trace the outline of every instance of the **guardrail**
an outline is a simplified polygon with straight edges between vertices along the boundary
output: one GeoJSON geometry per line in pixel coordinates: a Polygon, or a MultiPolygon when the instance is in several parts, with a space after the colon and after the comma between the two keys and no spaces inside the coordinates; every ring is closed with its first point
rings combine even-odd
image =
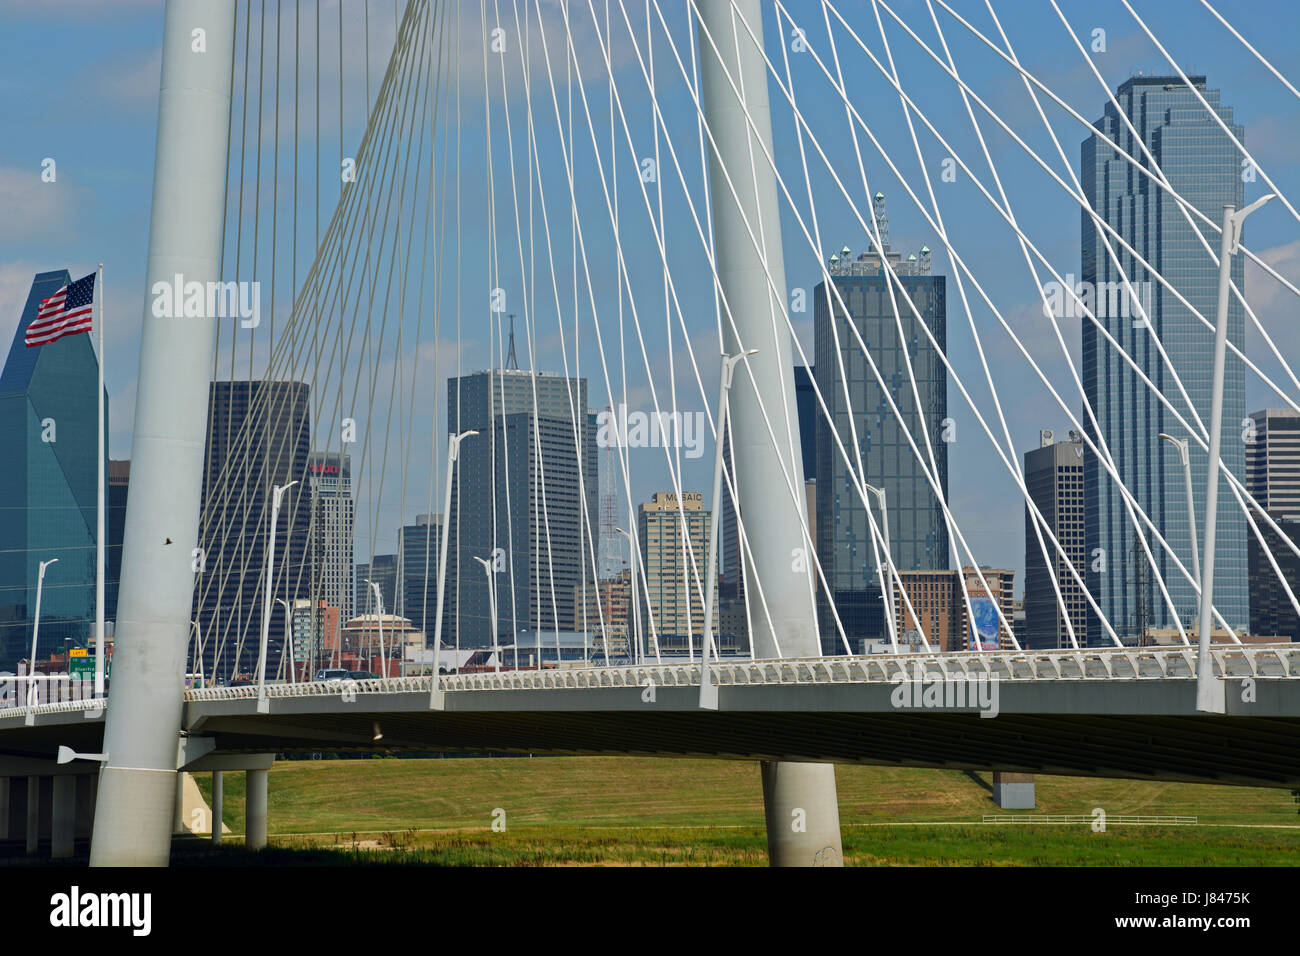
{"type": "MultiPolygon", "coordinates": [[[[1181,646],[1164,648],[1125,648],[1073,651],[977,652],[893,654],[792,659],[709,661],[711,680],[719,686],[790,684],[897,683],[908,680],[1139,680],[1196,679],[1197,649],[1181,646]]],[[[583,667],[441,675],[439,684],[448,693],[481,690],[562,690],[631,687],[699,687],[701,664],[680,662],[609,667],[583,667]]],[[[1223,646],[1211,650],[1216,676],[1232,678],[1250,677],[1300,679],[1300,644],[1223,646]]],[[[266,685],[267,697],[333,696],[340,692],[340,684],[357,694],[429,692],[431,677],[425,676],[266,685]]],[[[213,687],[186,691],[186,700],[231,700],[257,697],[257,686],[213,687]]]]}
{"type": "MultiPolygon", "coordinates": [[[[711,681],[720,686],[812,684],[898,683],[909,680],[1075,681],[1196,679],[1197,651],[1194,647],[1176,647],[1038,651],[915,653],[788,659],[710,661],[711,681]]],[[[702,667],[697,661],[619,666],[563,668],[440,675],[439,684],[445,693],[485,690],[573,690],[602,688],[699,687],[702,667]]],[[[1210,649],[1216,676],[1236,679],[1247,677],[1300,680],[1300,644],[1221,646],[1210,649]]],[[[326,682],[267,683],[266,695],[271,698],[334,696],[343,691],[360,694],[430,692],[430,675],[326,682]]],[[[27,678],[0,678],[0,696],[11,699],[7,705],[0,699],[0,720],[18,715],[99,710],[101,703],[91,700],[57,701],[27,707],[25,692],[16,689],[27,678]]],[[[254,699],[259,694],[257,685],[187,689],[186,701],[254,699]]]]}
{"type": "Polygon", "coordinates": [[[998,814],[982,816],[982,823],[994,825],[1032,825],[1036,824],[1059,825],[1077,824],[1090,825],[1096,823],[1107,825],[1197,825],[1199,817],[1187,815],[1130,815],[1108,814],[1094,816],[1090,814],[1052,814],[1018,815],[998,814]]]}

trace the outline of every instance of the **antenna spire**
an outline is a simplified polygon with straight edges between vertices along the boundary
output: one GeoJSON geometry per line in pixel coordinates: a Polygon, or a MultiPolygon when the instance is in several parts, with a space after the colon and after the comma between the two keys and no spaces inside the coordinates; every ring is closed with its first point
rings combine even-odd
{"type": "Polygon", "coordinates": [[[510,328],[508,352],[506,359],[506,369],[520,370],[517,357],[515,344],[514,321],[515,316],[511,313],[510,318],[510,328]]]}

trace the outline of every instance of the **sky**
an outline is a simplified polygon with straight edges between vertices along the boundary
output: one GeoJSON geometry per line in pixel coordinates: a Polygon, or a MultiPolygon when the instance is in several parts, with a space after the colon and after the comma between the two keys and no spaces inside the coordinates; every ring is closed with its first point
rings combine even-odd
{"type": "MultiPolygon", "coordinates": [[[[220,375],[262,374],[271,355],[302,360],[287,344],[294,328],[328,341],[354,331],[367,343],[313,387],[336,395],[362,428],[356,559],[396,550],[398,526],[433,508],[446,446],[446,376],[501,362],[501,324],[515,314],[520,365],[588,376],[591,406],[672,407],[701,412],[716,400],[718,329],[707,247],[697,113],[686,78],[692,68],[685,2],[628,0],[608,7],[603,0],[568,5],[575,58],[567,61],[563,9],[557,1],[470,0],[444,5],[426,87],[439,110],[407,109],[401,149],[361,166],[363,177],[408,171],[410,194],[370,202],[371,219],[410,247],[369,242],[364,306],[292,310],[340,199],[342,162],[356,157],[394,47],[398,4],[384,0],[240,5],[224,277],[260,281],[264,323],[249,333],[227,322],[220,343],[220,375]],[[369,415],[350,394],[379,395],[369,415]],[[505,292],[505,311],[491,311],[493,289],[505,292]],[[655,237],[662,189],[663,253],[655,237]],[[572,150],[572,192],[563,158],[572,150]],[[619,251],[629,286],[620,292],[619,251]],[[490,50],[498,28],[504,52],[490,50]]],[[[934,273],[955,272],[940,237],[903,184],[934,214],[898,93],[862,46],[887,67],[892,54],[903,87],[945,142],[913,115],[918,144],[950,242],[1076,413],[1080,404],[1014,235],[963,170],[944,179],[944,161],[954,155],[997,194],[956,84],[880,4],[851,0],[833,4],[848,29],[819,1],[764,3],[766,50],[783,85],[788,67],[801,127],[780,85],[769,77],[776,168],[784,185],[782,220],[786,281],[810,300],[824,257],[844,246],[861,250],[869,194],[886,193],[894,248],[934,250],[934,273]],[[880,146],[851,124],[832,84],[837,53],[849,101],[880,146]]],[[[0,338],[10,341],[34,273],[66,267],[75,278],[105,264],[106,380],[111,399],[111,457],[130,458],[156,132],[163,5],[155,0],[0,0],[0,338]]],[[[1021,64],[1089,122],[1100,117],[1109,90],[1139,71],[1167,73],[1170,66],[1121,0],[1057,0],[1069,30],[1047,1],[992,4],[1021,64]]],[[[1300,100],[1195,0],[1129,0],[1174,60],[1188,72],[1203,72],[1246,131],[1246,147],[1285,195],[1293,196],[1300,167],[1300,100]]],[[[1016,568],[1018,593],[1024,561],[1023,502],[972,411],[949,384],[951,506],[980,564],[1016,568]]],[[[897,0],[887,7],[941,58],[940,32],[968,86],[1068,183],[1069,178],[1018,74],[937,2],[897,0]]],[[[1071,198],[977,105],[977,118],[1019,224],[1060,274],[1079,272],[1079,209],[1071,198]]],[[[1018,456],[1037,445],[1039,429],[1070,427],[986,304],[972,310],[1018,456]]],[[[1286,78],[1300,78],[1300,7],[1286,0],[1228,5],[1220,11],[1286,78]]],[[[1297,219],[1276,202],[1250,220],[1245,243],[1292,282],[1300,282],[1297,219]]],[[[947,323],[950,358],[980,413],[1001,433],[968,322],[950,277],[947,323]]],[[[1294,295],[1250,265],[1247,296],[1284,356],[1300,356],[1294,295]]],[[[633,504],[671,486],[663,449],[629,451],[633,504]]],[[[1043,109],[1074,171],[1087,127],[1050,102],[1043,109]]],[[[707,442],[701,455],[682,459],[684,488],[708,490],[713,449],[707,442]]],[[[997,41],[999,32],[984,2],[948,0],[971,26],[997,41]]],[[[1252,332],[1246,352],[1294,398],[1299,392],[1252,332]]],[[[811,311],[790,313],[799,344],[812,356],[811,311]]],[[[1282,404],[1260,381],[1249,382],[1248,409],[1282,404]]],[[[1062,322],[1062,335],[1078,360],[1078,319],[1062,322]]],[[[316,445],[325,448],[331,430],[317,422],[316,445]]],[[[1248,202],[1266,189],[1256,181],[1245,186],[1248,202]]],[[[326,402],[321,418],[343,417],[326,402]]],[[[421,85],[401,89],[418,102],[421,85]]]]}

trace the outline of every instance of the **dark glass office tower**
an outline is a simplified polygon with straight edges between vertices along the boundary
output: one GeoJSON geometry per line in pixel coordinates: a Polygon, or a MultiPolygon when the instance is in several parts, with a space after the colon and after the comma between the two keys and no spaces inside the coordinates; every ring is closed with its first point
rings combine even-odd
{"type": "Polygon", "coordinates": [[[1018,631],[1022,647],[1033,649],[1071,648],[1070,627],[1081,646],[1086,639],[1086,597],[1070,571],[1070,565],[1082,577],[1085,565],[1085,541],[1083,509],[1083,444],[1073,430],[1068,440],[1056,441],[1051,430],[1040,431],[1040,447],[1024,453],[1024,477],[1030,497],[1047,524],[1047,531],[1036,525],[1028,504],[1025,508],[1025,574],[1024,597],[1025,623],[1018,631]],[[1054,535],[1064,554],[1052,543],[1054,535]]]}
{"type": "MultiPolygon", "coordinates": [[[[1300,544],[1300,415],[1290,409],[1264,409],[1251,414],[1253,433],[1246,445],[1246,485],[1250,493],[1290,540],[1300,544]]],[[[1300,559],[1257,512],[1254,516],[1263,538],[1263,544],[1249,530],[1248,554],[1251,634],[1300,641],[1300,617],[1278,575],[1278,569],[1293,594],[1300,596],[1300,559]]]]}
{"type": "Polygon", "coordinates": [[[401,601],[401,580],[399,574],[399,554],[381,554],[374,556],[371,562],[361,562],[356,565],[355,592],[355,616],[377,613],[374,589],[368,582],[372,581],[378,584],[385,614],[398,614],[401,601]]]}
{"type": "Polygon", "coordinates": [[[573,619],[575,588],[592,587],[591,548],[597,533],[598,466],[596,418],[587,412],[587,379],[499,368],[448,380],[448,427],[453,434],[474,428],[480,435],[462,441],[454,480],[451,514],[444,644],[455,642],[458,616],[462,646],[483,646],[492,644],[487,575],[475,558],[494,559],[500,642],[533,643],[535,632],[568,629],[573,619]]]}
{"type": "Polygon", "coordinates": [[[97,455],[97,360],[89,334],[75,334],[39,347],[28,348],[23,340],[27,327],[36,316],[39,303],[71,280],[66,270],[36,274],[0,377],[0,439],[6,462],[0,470],[0,668],[14,669],[17,661],[30,656],[39,562],[59,559],[47,569],[42,594],[39,658],[62,648],[66,638],[83,644],[94,629],[96,589],[97,455]]]}
{"type": "Polygon", "coordinates": [[[441,528],[441,517],[428,514],[418,514],[414,524],[403,526],[399,534],[399,552],[402,600],[398,613],[410,620],[416,629],[432,634],[425,624],[434,622],[437,603],[438,564],[441,528]]]}
{"type": "MultiPolygon", "coordinates": [[[[859,331],[929,468],[931,451],[939,484],[947,496],[948,460],[944,431],[947,414],[947,371],[899,290],[894,288],[903,332],[901,338],[879,252],[870,249],[853,258],[847,247],[829,260],[830,277],[848,309],[847,315],[823,282],[815,290],[815,379],[833,420],[819,414],[817,424],[816,549],[831,592],[819,591],[820,625],[824,652],[844,652],[828,602],[833,600],[851,645],[887,633],[867,513],[835,439],[837,435],[856,467],[854,444],[855,429],[867,483],[886,491],[891,557],[900,571],[949,569],[949,538],[941,507],[909,445],[904,430],[870,368],[853,328],[859,331]],[[904,346],[914,370],[919,406],[913,395],[904,346]]],[[[885,256],[899,276],[905,293],[940,345],[946,349],[946,290],[944,277],[930,275],[929,248],[904,258],[889,247],[883,195],[876,194],[875,214],[880,222],[885,256]]],[[[871,500],[878,524],[880,513],[871,500]]]]}
{"type": "Polygon", "coordinates": [[[107,507],[106,524],[107,543],[106,548],[106,620],[115,621],[121,570],[122,548],[129,488],[130,460],[109,460],[106,478],[106,503],[107,507]]]}
{"type": "Polygon", "coordinates": [[[204,568],[196,577],[194,612],[205,645],[204,673],[227,680],[236,673],[253,676],[258,661],[263,607],[266,546],[271,517],[273,487],[299,481],[284,496],[278,517],[267,665],[269,679],[280,667],[282,643],[290,625],[285,609],[274,599],[293,600],[310,596],[310,569],[306,561],[311,502],[307,465],[310,448],[309,385],[297,382],[219,381],[211,384],[199,541],[204,553],[204,568]]]}
{"type": "MultiPolygon", "coordinates": [[[[1187,437],[1155,396],[1089,319],[1082,318],[1082,373],[1085,395],[1097,415],[1095,426],[1084,411],[1083,422],[1091,437],[1105,440],[1122,479],[1188,569],[1192,566],[1184,477],[1177,452],[1157,437],[1162,432],[1187,437]]],[[[1081,182],[1093,209],[1135,248],[1211,323],[1215,322],[1218,270],[1173,200],[1094,134],[1081,144],[1081,182]]],[[[1224,204],[1243,205],[1242,162],[1230,140],[1177,76],[1136,76],[1124,82],[1117,91],[1118,102],[1174,189],[1212,221],[1221,224],[1224,204]]],[[[1136,639],[1144,630],[1174,626],[1115,484],[1092,453],[1084,455],[1087,585],[1118,635],[1136,639]]],[[[1125,272],[1150,304],[1151,330],[1143,326],[1135,309],[1097,307],[1099,320],[1182,416],[1192,422],[1191,414],[1156,349],[1150,333],[1158,336],[1202,420],[1209,423],[1214,335],[1111,239],[1125,272]]],[[[1226,482],[1220,481],[1214,602],[1232,627],[1248,626],[1246,523],[1226,482]]],[[[1240,436],[1245,409],[1244,366],[1228,353],[1223,406],[1223,459],[1237,476],[1244,476],[1244,448],[1240,436]]],[[[1089,214],[1081,211],[1082,279],[1097,291],[1097,302],[1115,302],[1123,283],[1089,214]]],[[[1193,588],[1148,532],[1148,539],[1179,616],[1187,623],[1194,618],[1197,602],[1193,588]]],[[[1131,155],[1149,164],[1119,113],[1109,103],[1095,127],[1131,155]]],[[[1204,516],[1207,456],[1193,443],[1190,448],[1197,524],[1204,516]]],[[[1192,83],[1242,143],[1243,131],[1202,76],[1190,76],[1192,83]]],[[[1228,313],[1228,340],[1244,348],[1244,311],[1234,299],[1228,313]]],[[[1111,643],[1097,619],[1090,615],[1088,637],[1091,644],[1111,643]]],[[[1236,256],[1230,273],[1238,288],[1244,289],[1243,257],[1236,256]]],[[[1216,256],[1219,236],[1202,227],[1216,256]]]]}

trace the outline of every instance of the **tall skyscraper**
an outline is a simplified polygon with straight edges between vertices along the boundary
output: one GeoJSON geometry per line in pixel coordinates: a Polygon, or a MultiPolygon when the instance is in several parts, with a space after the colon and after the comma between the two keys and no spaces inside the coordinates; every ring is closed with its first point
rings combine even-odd
{"type": "MultiPolygon", "coordinates": [[[[1253,433],[1246,445],[1246,487],[1272,519],[1293,542],[1300,543],[1300,415],[1289,409],[1265,409],[1250,415],[1253,433]]],[[[1264,539],[1264,547],[1249,530],[1248,560],[1251,601],[1250,631],[1253,635],[1282,637],[1300,641],[1300,618],[1265,551],[1267,547],[1293,594],[1300,596],[1300,559],[1256,512],[1254,518],[1264,539]]]]}
{"type": "Polygon", "coordinates": [[[396,612],[410,620],[416,629],[432,635],[432,628],[425,623],[434,621],[437,603],[438,565],[442,520],[440,515],[418,514],[414,524],[403,526],[399,533],[398,557],[400,562],[401,592],[401,604],[396,612]]]}
{"type": "Polygon", "coordinates": [[[494,570],[500,643],[509,645],[520,633],[546,631],[565,629],[574,617],[574,588],[593,587],[590,556],[598,533],[598,459],[596,418],[587,411],[587,379],[510,369],[495,369],[448,380],[448,427],[453,434],[473,428],[480,434],[461,443],[454,480],[449,532],[450,536],[444,643],[459,639],[461,646],[488,646],[492,641],[487,577],[475,557],[492,561],[494,570]]]}
{"type": "MultiPolygon", "coordinates": [[[[199,539],[204,564],[196,579],[193,613],[200,626],[204,646],[204,674],[228,679],[236,673],[253,676],[259,656],[267,550],[273,487],[299,481],[285,493],[277,523],[272,598],[290,601],[310,595],[310,569],[306,562],[311,502],[310,488],[304,483],[310,446],[309,385],[297,382],[219,381],[211,383],[199,539]]],[[[268,637],[268,675],[279,665],[283,640],[292,625],[283,607],[273,599],[268,637]]]]}
{"type": "Polygon", "coordinates": [[[1017,635],[1023,647],[1035,649],[1070,648],[1069,631],[1050,574],[1055,573],[1066,612],[1081,645],[1086,642],[1086,615],[1088,607],[1082,588],[1070,572],[1066,558],[1081,577],[1085,569],[1084,491],[1084,445],[1075,433],[1066,441],[1055,441],[1053,432],[1045,430],[1040,433],[1040,447],[1024,454],[1024,478],[1031,499],[1065,552],[1065,558],[1056,548],[1046,530],[1036,530],[1029,506],[1025,507],[1025,572],[1024,607],[1026,618],[1025,633],[1017,635]],[[1050,563],[1044,558],[1044,546],[1050,563]]]}
{"type": "MultiPolygon", "coordinates": [[[[1121,478],[1187,568],[1192,568],[1183,471],[1177,454],[1157,437],[1162,432],[1185,438],[1171,416],[1090,319],[1082,319],[1082,376],[1086,398],[1098,416],[1095,426],[1084,409],[1083,422],[1090,436],[1109,449],[1121,478]]],[[[1150,329],[1130,303],[1100,231],[1086,212],[1081,212],[1082,278],[1093,291],[1098,320],[1186,419],[1193,418],[1152,341],[1157,335],[1202,420],[1209,423],[1214,335],[1110,239],[1141,301],[1149,301],[1150,329]]],[[[1216,316],[1218,268],[1170,197],[1094,134],[1081,144],[1082,188],[1093,209],[1175,287],[1211,324],[1216,316]]],[[[1178,76],[1135,76],[1119,86],[1116,99],[1175,190],[1213,222],[1222,222],[1224,204],[1243,205],[1242,160],[1226,135],[1178,76]]],[[[1093,454],[1084,457],[1087,584],[1117,634],[1132,637],[1147,629],[1174,626],[1116,486],[1093,454]]],[[[1248,624],[1246,523],[1226,482],[1220,482],[1214,603],[1232,627],[1248,624]]],[[[1245,412],[1244,367],[1229,353],[1225,372],[1222,457],[1233,473],[1244,476],[1244,451],[1239,432],[1245,412]]],[[[1196,592],[1148,532],[1149,543],[1178,614],[1186,623],[1196,615],[1196,592]]],[[[1142,150],[1117,110],[1109,103],[1094,127],[1146,165],[1142,150]]],[[[1196,514],[1204,515],[1207,455],[1193,443],[1190,448],[1196,514]]],[[[1189,79],[1242,143],[1244,132],[1201,75],[1189,79]]],[[[1244,348],[1244,312],[1234,299],[1228,311],[1228,340],[1244,348]]],[[[1110,640],[1092,615],[1087,636],[1093,645],[1110,640]]],[[[1243,257],[1232,258],[1231,279],[1244,290],[1243,257]]],[[[1218,253],[1218,235],[1204,229],[1212,251],[1218,253]]]]}
{"type": "Polygon", "coordinates": [[[0,442],[5,450],[5,466],[0,471],[0,653],[0,668],[14,669],[17,661],[30,656],[39,562],[58,559],[47,571],[42,592],[39,657],[62,647],[65,637],[83,643],[93,631],[96,614],[97,436],[97,360],[89,333],[72,335],[42,346],[29,348],[24,343],[25,331],[36,315],[39,303],[71,280],[66,269],[35,275],[0,377],[0,442]]]}
{"type": "MultiPolygon", "coordinates": [[[[352,492],[349,455],[331,452],[315,452],[308,456],[307,472],[311,506],[308,541],[309,597],[305,606],[309,615],[318,617],[321,606],[337,609],[333,619],[337,627],[353,617],[353,581],[355,504],[352,492]]],[[[323,647],[317,646],[309,649],[308,661],[319,659],[323,647]]],[[[312,630],[322,642],[326,636],[316,620],[312,630]]],[[[327,639],[337,642],[338,634],[330,634],[327,639]]]]}
{"type": "MultiPolygon", "coordinates": [[[[650,502],[640,504],[638,510],[638,537],[645,580],[643,607],[652,615],[660,652],[686,650],[692,641],[697,649],[704,630],[703,582],[707,580],[708,531],[711,512],[704,509],[702,492],[684,492],[680,504],[674,492],[656,492],[650,502]],[[685,542],[683,532],[683,518],[685,522],[685,542]]],[[[650,653],[650,618],[642,614],[642,649],[650,653]]],[[[716,594],[712,604],[715,629],[719,618],[716,594]]]]}
{"type": "Polygon", "coordinates": [[[949,563],[949,539],[942,509],[906,439],[905,424],[947,497],[947,372],[908,304],[909,298],[941,348],[946,348],[946,279],[930,275],[930,253],[927,247],[905,259],[889,245],[883,194],[876,194],[874,213],[880,228],[884,256],[900,279],[904,295],[895,287],[896,317],[880,253],[870,248],[853,258],[847,247],[829,260],[830,279],[847,307],[847,315],[823,281],[814,292],[815,379],[833,420],[817,415],[816,549],[831,593],[821,592],[819,602],[823,648],[829,654],[843,651],[829,603],[833,601],[850,643],[886,633],[871,533],[866,511],[835,437],[854,460],[856,439],[867,483],[885,490],[892,561],[901,570],[947,570],[949,563]],[[901,425],[868,364],[854,329],[861,335],[903,417],[901,425]],[[917,404],[907,369],[908,358],[914,370],[917,404]]]}

